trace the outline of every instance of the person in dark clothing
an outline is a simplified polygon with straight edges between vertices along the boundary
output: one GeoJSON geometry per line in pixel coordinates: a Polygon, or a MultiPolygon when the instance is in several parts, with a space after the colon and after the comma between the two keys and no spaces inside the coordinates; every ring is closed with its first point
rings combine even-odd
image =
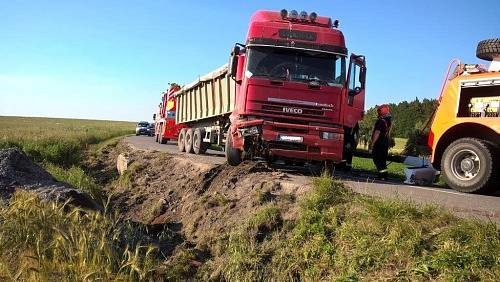
{"type": "Polygon", "coordinates": [[[392,123],[392,118],[390,112],[389,106],[384,104],[377,108],[378,118],[374,126],[371,143],[370,144],[369,149],[372,153],[373,161],[377,169],[378,173],[378,179],[385,180],[387,179],[388,172],[387,167],[387,160],[389,145],[389,136],[392,123]]]}

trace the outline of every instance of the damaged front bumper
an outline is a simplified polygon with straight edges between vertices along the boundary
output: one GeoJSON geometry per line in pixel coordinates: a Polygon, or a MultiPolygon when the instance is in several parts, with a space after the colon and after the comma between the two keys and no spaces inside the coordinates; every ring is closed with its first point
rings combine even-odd
{"type": "Polygon", "coordinates": [[[261,142],[263,145],[258,147],[263,149],[266,152],[259,152],[263,155],[281,157],[293,159],[301,159],[311,161],[315,160],[320,161],[328,160],[335,161],[341,161],[343,148],[343,129],[340,127],[330,127],[309,125],[293,124],[256,119],[254,120],[238,120],[235,124],[237,136],[233,137],[236,144],[240,145],[240,149],[243,151],[253,144],[244,144],[250,140],[253,142],[261,142]]]}

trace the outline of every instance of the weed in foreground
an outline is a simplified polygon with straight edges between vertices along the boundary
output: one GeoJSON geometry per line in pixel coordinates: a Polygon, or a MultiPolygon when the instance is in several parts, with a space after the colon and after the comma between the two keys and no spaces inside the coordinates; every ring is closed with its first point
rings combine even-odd
{"type": "Polygon", "coordinates": [[[151,278],[158,265],[156,248],[150,245],[128,244],[131,240],[126,240],[126,226],[114,219],[96,212],[72,208],[64,204],[41,202],[34,194],[19,191],[15,193],[9,204],[5,204],[0,207],[0,280],[52,281],[56,279],[67,281],[100,280],[139,280],[151,278]]]}

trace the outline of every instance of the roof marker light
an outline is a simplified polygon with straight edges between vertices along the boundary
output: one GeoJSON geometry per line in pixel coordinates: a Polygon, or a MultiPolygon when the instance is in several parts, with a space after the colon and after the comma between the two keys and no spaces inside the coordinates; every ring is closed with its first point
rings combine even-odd
{"type": "Polygon", "coordinates": [[[284,19],[287,17],[288,13],[289,12],[285,9],[282,9],[280,12],[281,18],[284,19]]]}
{"type": "Polygon", "coordinates": [[[295,10],[291,10],[290,13],[290,18],[293,19],[297,19],[298,15],[298,12],[295,10]]]}
{"type": "Polygon", "coordinates": [[[307,16],[308,16],[307,12],[303,11],[300,13],[300,19],[304,21],[307,20],[307,16]]]}
{"type": "Polygon", "coordinates": [[[314,12],[312,12],[309,17],[309,20],[310,18],[311,22],[315,22],[316,18],[317,18],[317,14],[314,12]]]}

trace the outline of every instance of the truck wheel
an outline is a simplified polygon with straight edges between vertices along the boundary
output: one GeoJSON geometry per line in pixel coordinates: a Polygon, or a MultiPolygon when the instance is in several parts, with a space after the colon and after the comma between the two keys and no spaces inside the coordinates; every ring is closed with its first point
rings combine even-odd
{"type": "Polygon", "coordinates": [[[475,193],[488,191],[491,185],[494,175],[493,161],[491,148],[484,142],[475,138],[462,138],[455,141],[446,148],[441,161],[441,167],[446,183],[452,188],[458,191],[468,193],[475,193]]]}
{"type": "Polygon", "coordinates": [[[481,59],[489,61],[492,61],[495,57],[499,57],[500,55],[500,38],[496,38],[498,39],[492,39],[484,40],[479,42],[476,51],[476,56],[481,59]]]}
{"type": "Polygon", "coordinates": [[[205,153],[208,148],[208,143],[204,142],[203,141],[203,137],[205,134],[205,130],[201,128],[196,128],[193,133],[193,150],[195,154],[201,154],[205,153]]]}
{"type": "Polygon", "coordinates": [[[240,164],[242,161],[242,155],[241,151],[235,148],[233,148],[232,143],[232,137],[230,132],[228,132],[226,140],[225,148],[225,152],[227,163],[232,166],[236,166],[240,164]]]}
{"type": "Polygon", "coordinates": [[[193,128],[192,130],[191,128],[187,130],[185,136],[185,151],[188,153],[193,153],[193,128]]]}
{"type": "Polygon", "coordinates": [[[186,129],[184,128],[182,128],[179,133],[178,138],[178,151],[180,152],[184,152],[185,150],[185,141],[186,129]]]}

